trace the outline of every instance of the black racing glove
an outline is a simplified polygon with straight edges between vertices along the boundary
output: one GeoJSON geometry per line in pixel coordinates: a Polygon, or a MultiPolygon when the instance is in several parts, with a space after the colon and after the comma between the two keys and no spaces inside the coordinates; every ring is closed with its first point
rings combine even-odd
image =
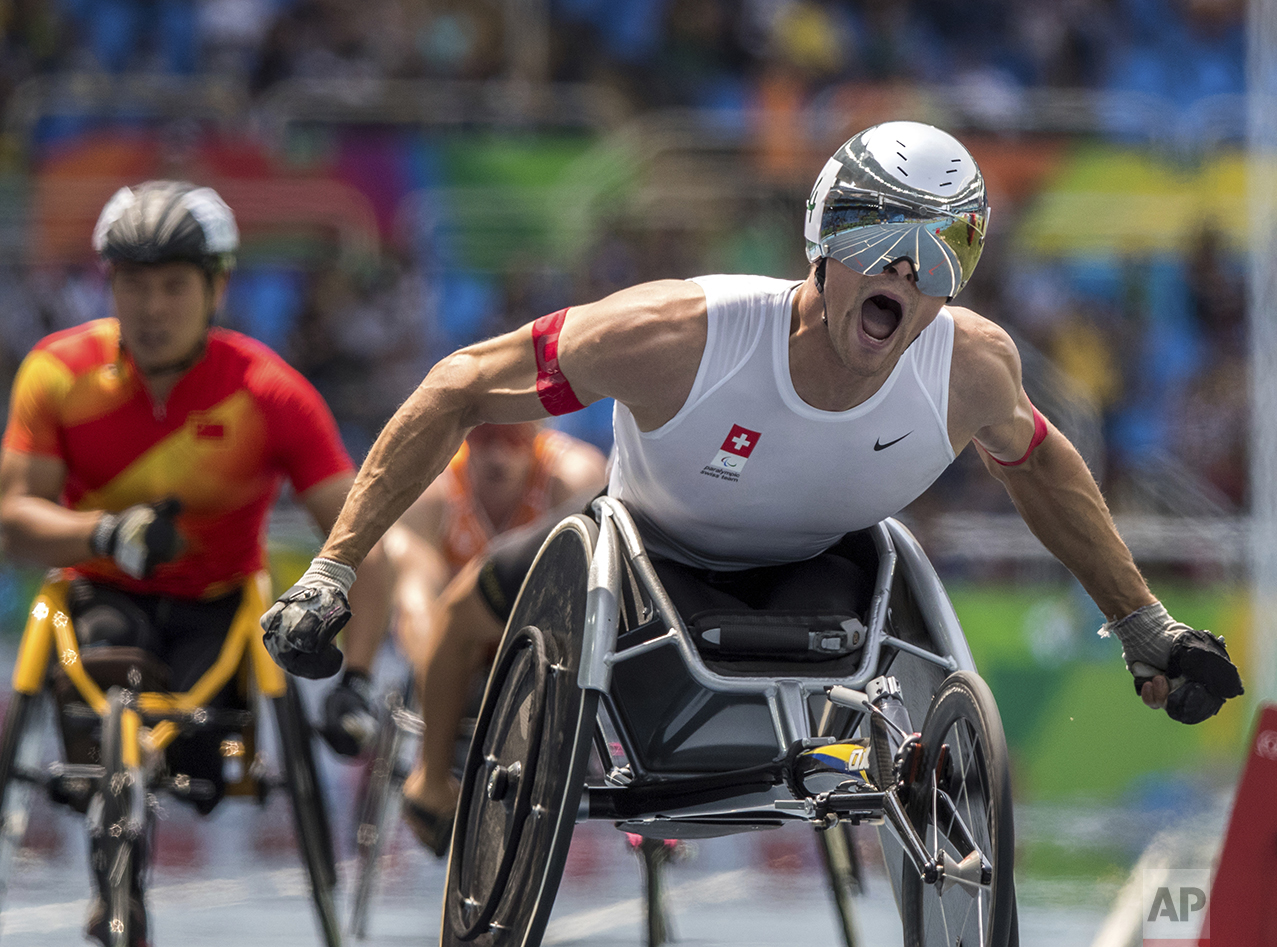
{"type": "Polygon", "coordinates": [[[1122,642],[1124,659],[1133,676],[1136,693],[1141,693],[1143,685],[1159,674],[1166,675],[1170,688],[1165,710],[1172,719],[1188,724],[1200,723],[1217,713],[1225,701],[1241,695],[1244,691],[1238,670],[1229,658],[1223,638],[1173,620],[1159,602],[1140,609],[1120,621],[1106,623],[1100,631],[1101,635],[1113,634],[1122,642]]]}
{"type": "Polygon", "coordinates": [[[316,558],[296,584],[285,592],[261,618],[265,645],[276,662],[291,674],[312,679],[330,677],[341,669],[343,655],[332,641],[351,616],[347,595],[355,579],[355,569],[334,560],[316,558]]]}
{"type": "Polygon", "coordinates": [[[170,497],[153,503],[135,505],[117,513],[103,513],[90,535],[90,548],[95,556],[110,556],[121,570],[134,579],[142,579],[151,575],[156,566],[174,559],[181,549],[181,539],[174,522],[182,506],[178,499],[170,497]]]}
{"type": "Polygon", "coordinates": [[[347,668],[339,682],[330,690],[325,699],[321,734],[336,753],[348,757],[357,757],[376,735],[377,722],[373,707],[373,695],[371,683],[367,674],[361,670],[347,668]]]}

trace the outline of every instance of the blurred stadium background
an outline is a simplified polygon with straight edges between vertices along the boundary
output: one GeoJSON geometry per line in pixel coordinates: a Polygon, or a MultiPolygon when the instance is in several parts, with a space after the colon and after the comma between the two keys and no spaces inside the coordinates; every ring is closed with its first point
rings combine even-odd
{"type": "MultiPolygon", "coordinates": [[[[214,185],[238,214],[245,245],[223,321],[276,347],[328,397],[355,457],[435,360],[459,345],[643,279],[715,272],[805,273],[799,213],[817,169],[836,145],[862,127],[896,117],[931,121],[957,134],[973,151],[988,178],[994,212],[986,257],[961,301],[1003,324],[1021,343],[1030,395],[1082,447],[1144,569],[1177,618],[1224,633],[1250,680],[1264,680],[1248,605],[1248,525],[1256,504],[1251,462],[1248,332],[1247,7],[1240,0],[490,0],[0,0],[0,386],[6,393],[21,356],[46,332],[109,313],[109,296],[88,244],[93,219],[115,187],[162,175],[214,185]]],[[[1007,726],[1027,828],[1020,864],[1027,876],[1082,883],[1085,899],[1109,899],[1154,830],[1196,810],[1220,811],[1241,759],[1254,705],[1238,705],[1191,731],[1139,707],[1113,643],[1096,638],[1100,614],[1020,524],[1000,488],[968,452],[905,516],[943,572],[1007,726]],[[1063,831],[1050,813],[1093,812],[1092,830],[1063,831]]],[[[281,584],[302,568],[315,541],[283,500],[272,536],[281,584]]],[[[16,639],[36,575],[13,565],[0,573],[4,635],[16,639]]],[[[611,438],[608,405],[564,419],[562,426],[607,448],[611,438]]]]}

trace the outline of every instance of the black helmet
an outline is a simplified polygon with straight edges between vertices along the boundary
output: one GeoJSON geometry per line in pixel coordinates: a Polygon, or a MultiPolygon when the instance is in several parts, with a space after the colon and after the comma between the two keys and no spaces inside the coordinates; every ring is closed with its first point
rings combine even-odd
{"type": "Polygon", "coordinates": [[[187,262],[198,265],[210,275],[230,271],[240,240],[232,211],[213,189],[175,181],[157,180],[119,189],[106,204],[94,229],[93,248],[106,261],[144,264],[187,262]]]}

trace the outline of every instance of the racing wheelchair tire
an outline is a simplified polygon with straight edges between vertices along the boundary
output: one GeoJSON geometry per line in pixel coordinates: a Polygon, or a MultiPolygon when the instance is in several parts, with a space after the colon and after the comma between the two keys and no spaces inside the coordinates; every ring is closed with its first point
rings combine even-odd
{"type": "Polygon", "coordinates": [[[41,763],[43,729],[47,716],[48,696],[43,693],[30,694],[14,691],[10,698],[0,739],[0,910],[4,909],[8,883],[15,856],[24,841],[36,786],[26,775],[36,771],[41,763]]]}
{"type": "Polygon", "coordinates": [[[103,770],[97,790],[89,806],[87,819],[96,842],[92,868],[106,877],[106,912],[105,921],[109,947],[130,947],[136,935],[132,929],[136,920],[131,907],[134,896],[141,899],[143,891],[134,889],[147,867],[143,861],[153,821],[140,765],[128,761],[126,739],[136,740],[136,730],[129,736],[125,734],[124,715],[128,712],[125,690],[112,686],[107,695],[107,713],[102,723],[100,742],[100,760],[103,770]]]}
{"type": "Polygon", "coordinates": [[[1010,779],[1005,736],[994,698],[984,681],[973,672],[957,671],[947,677],[934,695],[920,734],[923,745],[922,779],[912,787],[906,812],[932,855],[943,849],[956,861],[970,854],[955,820],[946,818],[936,806],[939,790],[948,793],[954,809],[992,864],[991,883],[975,888],[956,882],[943,892],[940,884],[926,885],[908,859],[903,868],[900,903],[905,947],[944,947],[958,943],[975,947],[1016,947],[1018,940],[1013,872],[1014,840],[1010,779]]]}
{"type": "Polygon", "coordinates": [[[441,947],[535,947],[542,938],[559,885],[574,826],[596,722],[598,692],[579,688],[577,681],[585,626],[587,573],[598,528],[587,517],[577,515],[562,522],[544,543],[517,599],[491,673],[463,772],[445,889],[441,935],[441,947]]]}
{"type": "Polygon", "coordinates": [[[400,690],[391,692],[384,697],[379,706],[379,725],[373,744],[373,752],[359,813],[356,834],[357,855],[356,860],[358,874],[353,895],[349,931],[355,938],[364,939],[367,935],[368,913],[378,873],[380,860],[387,837],[392,831],[399,808],[406,771],[400,758],[406,734],[396,717],[406,709],[413,697],[413,680],[410,674],[400,690]]]}
{"type": "Polygon", "coordinates": [[[327,947],[340,947],[342,940],[334,896],[336,881],[335,857],[327,810],[313,755],[314,733],[303,708],[296,684],[289,676],[284,696],[272,698],[280,740],[283,774],[290,798],[299,850],[309,878],[318,922],[327,947]]]}

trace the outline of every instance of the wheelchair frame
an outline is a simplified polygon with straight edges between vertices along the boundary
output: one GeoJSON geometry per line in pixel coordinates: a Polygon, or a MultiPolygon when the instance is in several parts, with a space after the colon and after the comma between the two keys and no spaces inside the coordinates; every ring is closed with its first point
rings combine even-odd
{"type": "MultiPolygon", "coordinates": [[[[884,520],[869,530],[880,560],[859,667],[851,677],[741,677],[721,675],[708,667],[660,582],[642,544],[637,528],[623,505],[611,497],[600,497],[592,504],[599,521],[599,539],[589,573],[586,638],[578,685],[609,695],[613,666],[661,647],[675,646],[694,679],[710,692],[762,696],[766,701],[776,736],[779,759],[793,743],[813,737],[808,719],[807,697],[839,687],[860,691],[876,676],[884,644],[936,665],[948,673],[958,670],[975,671],[975,664],[955,613],[935,573],[912,535],[894,519],[884,520]],[[934,654],[886,632],[888,605],[898,562],[915,588],[924,591],[919,603],[929,628],[935,630],[949,654],[934,654]],[[668,631],[663,635],[617,652],[617,643],[623,575],[621,565],[622,550],[668,631]]],[[[630,759],[635,778],[644,775],[635,758],[630,759]]],[[[589,818],[612,818],[612,814],[600,813],[589,818]]]]}
{"type": "MultiPolygon", "coordinates": [[[[552,531],[520,591],[489,685],[463,783],[444,909],[443,944],[532,945],[540,941],[552,902],[574,817],[554,805],[575,806],[575,820],[607,820],[628,831],[659,837],[712,836],[803,821],[828,829],[841,820],[878,822],[910,947],[942,943],[926,931],[938,913],[918,894],[923,882],[941,893],[955,885],[990,892],[987,931],[979,896],[974,894],[980,943],[1000,947],[1017,943],[1011,860],[1010,794],[1002,730],[993,699],[976,674],[973,658],[947,594],[916,540],[903,525],[890,518],[866,530],[878,559],[864,642],[851,675],[821,673],[810,664],[760,673],[723,674],[709,666],[665,591],[625,505],[606,495],[593,501],[594,520],[571,516],[552,531]],[[763,702],[770,722],[773,758],[757,766],[711,771],[647,770],[615,702],[614,670],[637,658],[671,647],[689,676],[707,694],[763,702]],[[863,691],[883,678],[884,658],[894,663],[903,655],[935,677],[921,734],[901,731],[882,786],[851,780],[818,795],[793,779],[794,754],[870,731],[886,715],[863,691]],[[577,723],[550,720],[543,726],[577,731],[566,734],[551,758],[563,761],[565,788],[532,799],[527,831],[510,813],[529,803],[525,783],[540,791],[548,784],[538,740],[527,745],[525,762],[513,758],[502,714],[532,712],[533,729],[564,672],[574,673],[573,689],[582,695],[577,723]],[[574,593],[556,587],[552,596],[535,583],[568,585],[557,562],[538,580],[544,554],[565,530],[579,535],[587,561],[579,662],[555,649],[554,615],[542,599],[574,593]],[[933,651],[903,639],[891,614],[892,595],[902,582],[933,651]],[[509,866],[541,858],[546,866],[522,880],[536,892],[533,908],[512,907],[504,900],[509,866]],[[588,729],[605,771],[604,779],[576,785],[588,729]],[[658,622],[655,637],[619,647],[628,590],[638,629],[658,622]],[[976,798],[993,800],[980,816],[1005,827],[981,827],[973,816],[968,787],[977,783],[976,798]],[[473,845],[491,846],[496,838],[504,849],[500,867],[473,845]],[[819,697],[828,702],[814,734],[812,702],[819,697]],[[960,771],[955,779],[948,739],[959,757],[960,771]],[[988,830],[979,843],[965,821],[988,830]],[[966,821],[950,795],[966,798],[966,821]],[[945,710],[933,724],[931,711],[944,697],[945,710]],[[965,725],[971,735],[965,747],[955,735],[965,725]],[[992,858],[1002,866],[995,882],[992,858]],[[911,793],[912,779],[926,785],[911,793]]],[[[952,943],[943,906],[938,911],[944,941],[952,943]]]]}
{"type": "MultiPolygon", "coordinates": [[[[17,758],[28,720],[5,719],[4,759],[0,759],[0,827],[6,843],[20,842],[18,826],[3,824],[8,813],[8,792],[15,781],[52,788],[62,777],[96,786],[95,795],[104,798],[108,815],[133,822],[136,835],[151,818],[145,794],[161,787],[150,782],[145,761],[157,759],[174,740],[186,733],[209,728],[241,729],[250,748],[258,717],[254,711],[215,711],[205,707],[236,674],[245,674],[250,706],[254,693],[271,702],[279,731],[282,785],[287,788],[293,809],[298,846],[309,875],[318,924],[327,947],[340,947],[341,937],[333,896],[337,874],[329,822],[311,751],[312,734],[295,685],[266,652],[259,621],[271,592],[270,575],[263,570],[243,585],[243,595],[214,663],[187,692],[169,693],[112,687],[105,693],[84,665],[67,601],[70,580],[62,571],[51,572],[33,601],[12,674],[12,693],[22,701],[35,701],[47,694],[51,663],[56,659],[90,714],[102,720],[104,757],[101,765],[52,764],[49,772],[31,771],[17,758]],[[115,787],[122,782],[132,786],[133,801],[122,800],[115,787]],[[111,772],[112,759],[120,772],[111,772]]],[[[270,785],[256,760],[245,760],[243,778],[227,786],[227,795],[253,794],[263,802],[270,785]]],[[[111,936],[125,945],[127,938],[112,913],[111,936]]],[[[25,704],[24,718],[34,704],[25,704]]]]}

